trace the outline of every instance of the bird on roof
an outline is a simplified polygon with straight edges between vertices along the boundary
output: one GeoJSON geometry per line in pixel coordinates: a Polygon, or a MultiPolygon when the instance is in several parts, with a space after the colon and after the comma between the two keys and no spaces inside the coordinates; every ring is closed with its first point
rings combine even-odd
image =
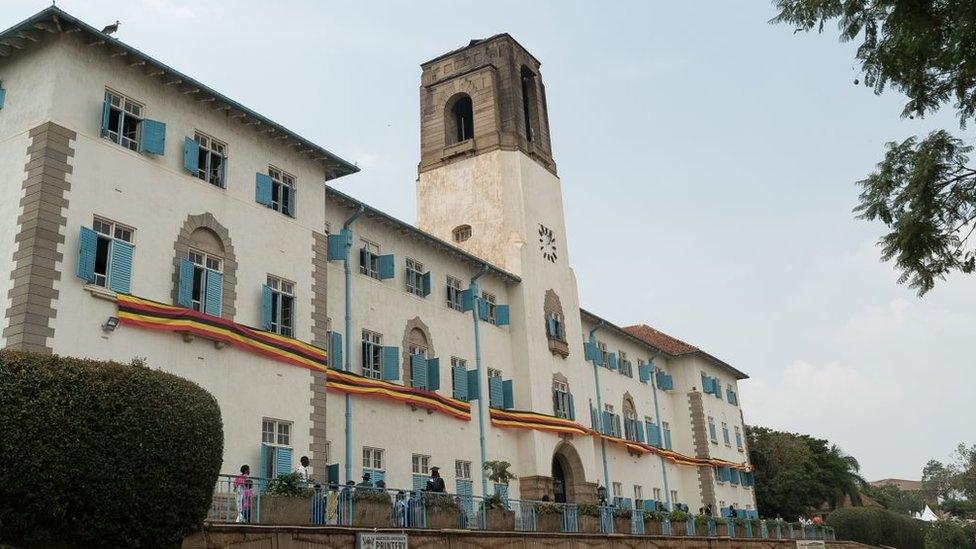
{"type": "Polygon", "coordinates": [[[113,24],[111,24],[103,28],[101,32],[107,35],[110,35],[116,32],[119,27],[120,23],[118,20],[113,24]]]}

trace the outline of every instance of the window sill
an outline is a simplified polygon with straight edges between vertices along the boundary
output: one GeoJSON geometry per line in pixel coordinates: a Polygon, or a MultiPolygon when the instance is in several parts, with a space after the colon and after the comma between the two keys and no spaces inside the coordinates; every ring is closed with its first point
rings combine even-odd
{"type": "Polygon", "coordinates": [[[117,298],[117,293],[107,288],[90,283],[87,283],[84,287],[85,290],[92,294],[94,298],[115,302],[117,298]]]}
{"type": "Polygon", "coordinates": [[[562,356],[564,358],[568,357],[569,353],[569,347],[567,342],[556,338],[547,337],[549,350],[554,354],[562,356]]]}

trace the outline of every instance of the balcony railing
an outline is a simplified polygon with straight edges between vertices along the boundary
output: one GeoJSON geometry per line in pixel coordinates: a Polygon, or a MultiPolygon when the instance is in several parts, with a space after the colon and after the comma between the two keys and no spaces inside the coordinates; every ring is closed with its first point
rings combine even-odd
{"type": "Polygon", "coordinates": [[[476,530],[648,535],[781,539],[836,539],[830,527],[793,524],[782,521],[726,519],[689,515],[686,520],[672,521],[666,513],[658,520],[652,514],[625,509],[612,505],[592,505],[509,499],[486,499],[478,496],[366,487],[313,487],[309,497],[285,497],[266,494],[267,480],[251,477],[251,486],[235,486],[234,477],[222,475],[216,483],[208,520],[215,523],[242,523],[272,525],[307,525],[373,528],[426,528],[439,529],[456,528],[476,530]]]}

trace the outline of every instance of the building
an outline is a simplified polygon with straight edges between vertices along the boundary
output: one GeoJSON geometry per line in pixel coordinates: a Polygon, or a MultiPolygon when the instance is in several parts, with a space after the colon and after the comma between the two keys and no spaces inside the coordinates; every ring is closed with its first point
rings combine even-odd
{"type": "Polygon", "coordinates": [[[600,485],[621,505],[755,509],[738,392],[743,372],[696,347],[644,325],[622,327],[581,308],[565,235],[560,183],[549,136],[546,93],[538,61],[507,33],[476,41],[421,65],[421,149],[416,226],[399,220],[327,185],[328,181],[357,172],[357,167],[231,99],[52,6],[0,34],[0,268],[4,347],[121,361],[143,356],[150,365],[194,380],[217,397],[225,423],[224,473],[249,462],[260,477],[290,471],[302,454],[311,457],[314,476],[357,480],[364,472],[394,488],[424,483],[432,466],[440,466],[450,490],[464,494],[501,493],[510,498],[595,502],[600,485]],[[508,460],[518,478],[507,486],[487,486],[480,471],[484,460],[508,460]]]}

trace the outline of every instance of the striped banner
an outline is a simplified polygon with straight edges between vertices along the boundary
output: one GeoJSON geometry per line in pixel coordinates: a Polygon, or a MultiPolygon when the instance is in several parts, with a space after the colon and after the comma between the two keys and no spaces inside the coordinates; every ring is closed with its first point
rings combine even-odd
{"type": "Polygon", "coordinates": [[[421,408],[443,413],[461,420],[467,421],[471,420],[471,405],[466,402],[440,395],[435,392],[417,388],[413,388],[385,381],[365,377],[341,370],[329,369],[327,373],[327,389],[331,391],[390,399],[406,403],[421,408]]]}
{"type": "Polygon", "coordinates": [[[700,466],[724,466],[745,471],[752,470],[747,464],[714,459],[703,459],[687,456],[671,450],[660,448],[636,441],[602,434],[595,430],[576,423],[575,421],[535,412],[490,408],[491,425],[499,427],[535,430],[564,434],[588,435],[601,438],[609,442],[624,446],[630,451],[641,455],[656,454],[678,465],[699,467],[700,466]]]}
{"type": "Polygon", "coordinates": [[[194,310],[169,305],[125,294],[118,294],[116,298],[120,323],[145,328],[190,334],[225,343],[282,362],[314,370],[326,371],[327,355],[325,350],[285,336],[253,328],[194,310]]]}

